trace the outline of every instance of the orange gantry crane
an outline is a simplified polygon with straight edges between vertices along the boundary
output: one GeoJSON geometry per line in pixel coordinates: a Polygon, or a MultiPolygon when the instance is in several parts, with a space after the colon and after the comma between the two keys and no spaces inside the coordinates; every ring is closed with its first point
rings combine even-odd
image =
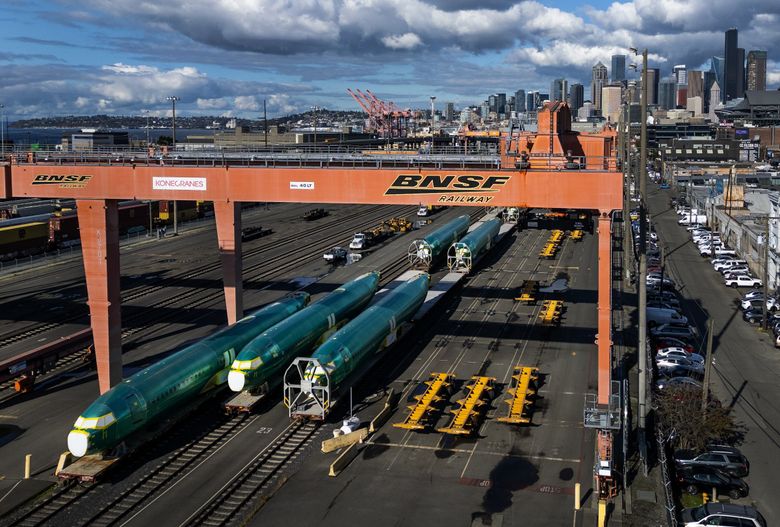
{"type": "MultiPolygon", "coordinates": [[[[599,388],[585,414],[586,426],[607,430],[615,429],[615,414],[620,414],[611,380],[612,355],[611,314],[611,212],[623,209],[623,180],[615,159],[616,147],[614,129],[595,134],[582,134],[572,131],[569,107],[564,103],[552,102],[539,111],[537,133],[517,132],[500,137],[499,155],[487,164],[484,159],[438,159],[410,156],[400,166],[397,159],[386,165],[379,158],[352,152],[346,160],[330,154],[322,157],[292,153],[264,158],[255,152],[233,153],[231,158],[205,152],[177,152],[177,156],[137,151],[124,156],[102,152],[17,152],[0,161],[0,199],[27,197],[76,199],[99,384],[102,393],[121,381],[121,310],[118,232],[118,204],[120,200],[213,200],[228,322],[235,323],[243,314],[241,227],[240,202],[268,202],[479,206],[593,210],[598,233],[598,325],[596,337],[599,388]]],[[[358,90],[360,96],[350,93],[386,133],[399,133],[403,128],[392,119],[405,119],[408,113],[358,90]]],[[[599,435],[599,456],[611,452],[606,438],[612,434],[599,435]]]]}

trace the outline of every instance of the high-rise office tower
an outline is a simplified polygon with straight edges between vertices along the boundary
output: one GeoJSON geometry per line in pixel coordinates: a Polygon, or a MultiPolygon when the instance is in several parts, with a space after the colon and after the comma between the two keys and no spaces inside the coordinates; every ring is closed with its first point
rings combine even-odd
{"type": "Polygon", "coordinates": [[[591,92],[591,98],[597,111],[601,111],[601,104],[602,88],[608,81],[608,71],[605,65],[599,61],[592,69],[591,92]]]}
{"type": "Polygon", "coordinates": [[[667,110],[676,108],[676,92],[677,84],[676,79],[672,76],[660,80],[659,85],[659,96],[658,103],[660,108],[667,110]]]}
{"type": "Polygon", "coordinates": [[[507,100],[505,93],[497,93],[497,107],[496,111],[500,118],[505,115],[506,104],[507,100]]]}
{"type": "Polygon", "coordinates": [[[723,87],[725,86],[725,82],[724,78],[725,72],[725,61],[724,57],[713,56],[710,60],[711,68],[710,66],[710,71],[714,73],[715,78],[720,88],[719,92],[722,100],[725,92],[723,87]]]}
{"type": "Polygon", "coordinates": [[[723,100],[726,101],[738,97],[738,50],[738,32],[736,28],[731,28],[725,32],[725,44],[724,55],[725,59],[724,72],[724,85],[722,86],[723,100]]]}
{"type": "Polygon", "coordinates": [[[745,85],[745,52],[744,48],[737,48],[737,89],[736,98],[740,98],[744,97],[745,85]]]}
{"type": "Polygon", "coordinates": [[[619,81],[618,83],[603,86],[601,100],[602,98],[602,115],[608,122],[615,123],[617,122],[619,118],[622,99],[622,94],[623,86],[619,81]]]}
{"type": "Polygon", "coordinates": [[[612,71],[612,80],[611,78],[613,84],[625,81],[626,79],[626,55],[612,55],[611,59],[612,71]]]}
{"type": "Polygon", "coordinates": [[[648,68],[648,104],[653,105],[658,105],[658,92],[660,77],[660,70],[657,68],[648,68]]]}
{"type": "Polygon", "coordinates": [[[445,120],[449,122],[453,121],[455,112],[454,111],[454,103],[450,102],[447,102],[445,108],[445,120]]]}
{"type": "Polygon", "coordinates": [[[583,106],[584,102],[584,86],[579,83],[575,83],[571,85],[569,92],[568,101],[569,107],[570,105],[572,116],[577,115],[579,109],[583,106]]]}
{"type": "Polygon", "coordinates": [[[687,75],[688,84],[687,95],[688,98],[695,97],[701,97],[703,102],[704,96],[704,81],[702,72],[697,70],[690,70],[687,75]]]}
{"type": "MultiPolygon", "coordinates": [[[[488,97],[488,112],[491,113],[498,113],[498,96],[497,94],[493,94],[488,97]]],[[[483,118],[487,117],[483,115],[483,118]]]]}
{"type": "Polygon", "coordinates": [[[687,72],[686,65],[676,65],[673,69],[673,74],[675,77],[677,84],[683,85],[687,85],[687,72]]]}
{"type": "Polygon", "coordinates": [[[767,51],[759,50],[751,50],[747,56],[746,90],[755,91],[762,91],[766,90],[766,77],[767,51]]]}
{"type": "MultiPolygon", "coordinates": [[[[712,69],[703,72],[704,98],[704,111],[705,113],[709,112],[710,98],[711,89],[713,85],[717,81],[716,77],[716,73],[712,69]]],[[[718,100],[713,102],[716,106],[720,101],[718,100]]],[[[718,94],[721,92],[718,90],[718,94]]]]}
{"type": "Polygon", "coordinates": [[[565,101],[568,91],[568,80],[560,78],[553,80],[551,84],[551,88],[550,92],[551,100],[565,101]]]}
{"type": "Polygon", "coordinates": [[[526,112],[526,97],[525,90],[520,89],[515,92],[515,112],[526,112]]]}
{"type": "Polygon", "coordinates": [[[538,91],[529,91],[526,95],[526,111],[531,112],[537,110],[536,102],[538,98],[538,91]]]}

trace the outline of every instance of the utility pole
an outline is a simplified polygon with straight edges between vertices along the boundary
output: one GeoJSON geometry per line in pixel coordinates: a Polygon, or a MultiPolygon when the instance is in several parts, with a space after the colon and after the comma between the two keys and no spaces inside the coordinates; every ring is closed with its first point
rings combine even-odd
{"type": "Polygon", "coordinates": [[[763,258],[763,275],[762,279],[763,285],[763,293],[762,312],[763,328],[766,332],[768,328],[768,316],[767,303],[769,298],[768,293],[768,275],[769,253],[769,214],[764,219],[763,251],[764,251],[763,258]]]}
{"type": "Polygon", "coordinates": [[[647,61],[647,48],[642,51],[642,68],[641,81],[642,85],[640,121],[641,129],[640,141],[639,184],[640,213],[639,270],[639,318],[638,360],[639,372],[638,403],[639,408],[638,431],[639,447],[645,466],[647,462],[646,453],[646,421],[648,404],[647,381],[648,360],[647,351],[647,317],[646,313],[647,295],[646,279],[647,275],[646,241],[647,231],[647,191],[646,187],[647,173],[647,108],[648,104],[647,61]]]}
{"type": "MultiPolygon", "coordinates": [[[[176,146],[176,101],[180,100],[180,98],[176,96],[170,96],[166,99],[172,102],[172,148],[175,152],[176,146]]],[[[175,199],[173,202],[174,228],[173,236],[178,236],[178,211],[177,202],[175,199]]]]}
{"type": "Polygon", "coordinates": [[[4,161],[5,160],[4,156],[5,152],[5,119],[4,104],[0,104],[0,160],[4,161]]]}
{"type": "Polygon", "coordinates": [[[707,407],[709,390],[709,381],[711,372],[712,360],[713,333],[714,323],[711,317],[708,322],[708,336],[705,357],[705,372],[703,384],[703,388],[702,405],[701,409],[703,417],[705,415],[707,407]]]}
{"type": "Polygon", "coordinates": [[[264,99],[263,104],[264,127],[264,144],[266,148],[268,145],[268,127],[267,118],[266,103],[266,99],[264,99]]]}

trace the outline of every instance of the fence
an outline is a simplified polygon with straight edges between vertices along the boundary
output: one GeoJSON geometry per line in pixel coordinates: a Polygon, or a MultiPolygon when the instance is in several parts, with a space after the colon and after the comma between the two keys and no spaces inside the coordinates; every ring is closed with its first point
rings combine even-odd
{"type": "Polygon", "coordinates": [[[664,487],[664,506],[666,510],[667,520],[669,527],[678,527],[679,523],[678,518],[678,514],[674,492],[674,488],[670,472],[670,464],[667,454],[667,447],[666,440],[659,435],[656,435],[658,455],[659,467],[661,471],[663,487],[664,487]]]}

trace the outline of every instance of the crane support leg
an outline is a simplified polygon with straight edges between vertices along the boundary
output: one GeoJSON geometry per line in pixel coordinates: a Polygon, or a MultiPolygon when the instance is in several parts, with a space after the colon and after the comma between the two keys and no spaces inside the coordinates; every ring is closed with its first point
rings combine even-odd
{"type": "Polygon", "coordinates": [[[118,200],[76,200],[77,210],[87,288],[95,355],[100,392],[104,393],[121,381],[122,376],[120,269],[118,234],[118,200]]]}
{"type": "Polygon", "coordinates": [[[239,202],[214,202],[214,207],[219,248],[222,266],[224,289],[228,324],[233,324],[243,316],[242,254],[241,237],[241,207],[239,202]]]}
{"type": "Polygon", "coordinates": [[[610,213],[601,210],[598,221],[598,345],[598,404],[603,405],[608,405],[610,396],[611,364],[611,291],[612,287],[610,213]]]}

